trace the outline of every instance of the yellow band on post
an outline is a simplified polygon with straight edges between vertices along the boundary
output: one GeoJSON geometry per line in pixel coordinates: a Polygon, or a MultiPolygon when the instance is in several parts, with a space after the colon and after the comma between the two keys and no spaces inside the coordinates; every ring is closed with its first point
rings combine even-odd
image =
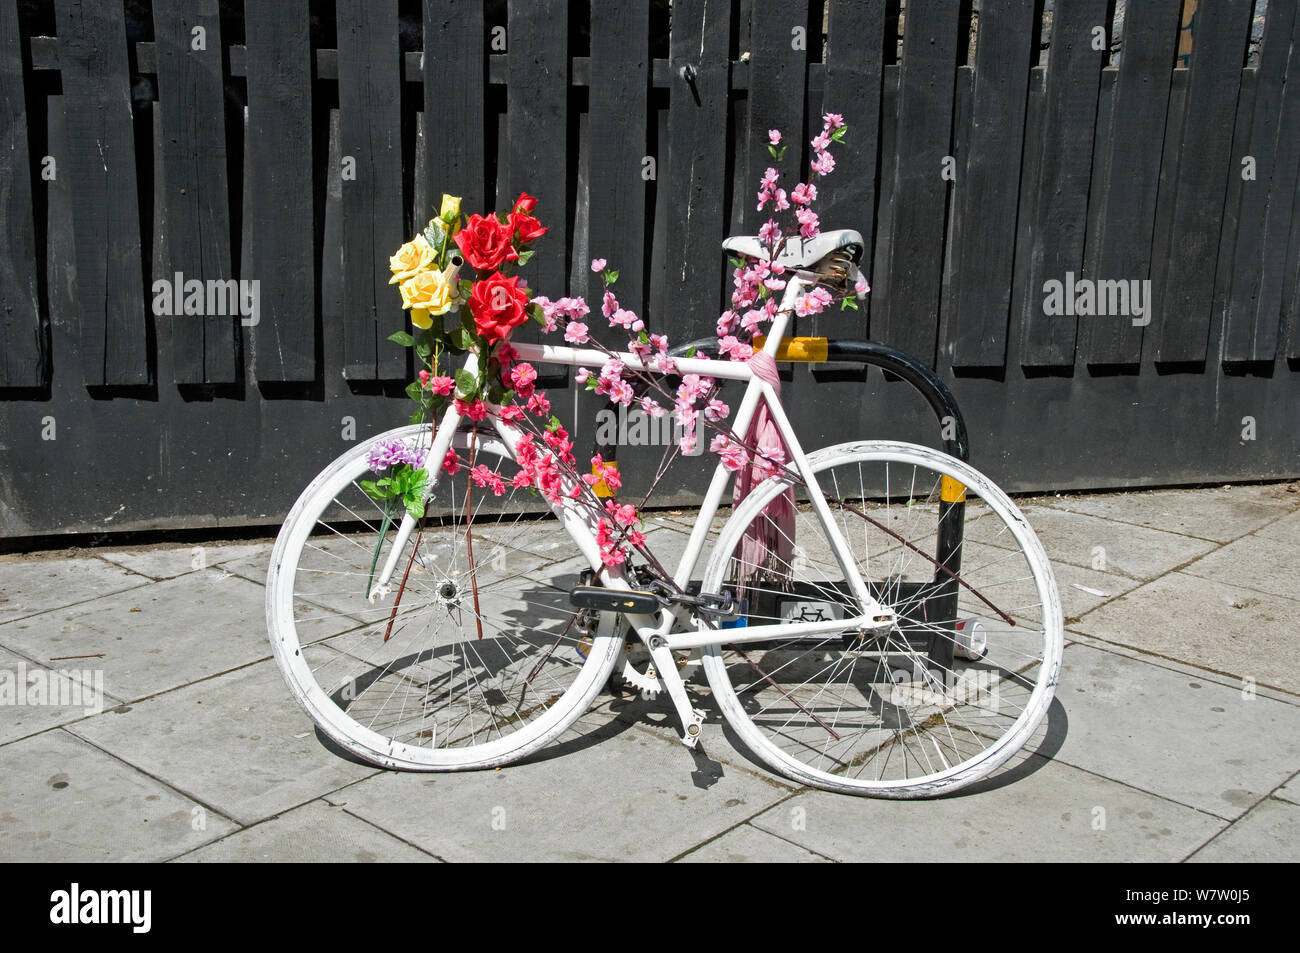
{"type": "MultiPolygon", "coordinates": [[[[613,489],[609,487],[605,480],[602,479],[593,485],[592,489],[597,496],[601,498],[612,498],[616,495],[613,489]]],[[[616,461],[607,461],[604,466],[611,467],[617,471],[618,466],[616,461]]],[[[597,469],[594,465],[592,468],[592,475],[597,475],[597,469]]]]}
{"type": "MultiPolygon", "coordinates": [[[[776,361],[791,362],[826,362],[828,353],[828,339],[819,337],[790,337],[781,339],[775,358],[776,361]]],[[[766,340],[765,336],[755,336],[753,345],[756,350],[762,349],[766,340]]]]}
{"type": "Polygon", "coordinates": [[[941,501],[949,503],[965,502],[967,490],[966,486],[958,481],[942,474],[941,479],[941,501]]]}

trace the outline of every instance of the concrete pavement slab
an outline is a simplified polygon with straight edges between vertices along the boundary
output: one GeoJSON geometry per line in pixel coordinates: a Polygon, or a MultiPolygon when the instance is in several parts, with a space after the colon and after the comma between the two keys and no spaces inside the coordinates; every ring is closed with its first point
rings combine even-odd
{"type": "Polygon", "coordinates": [[[47,862],[96,861],[159,861],[204,844],[236,829],[234,824],[175,791],[68,733],[57,729],[0,747],[0,856],[9,861],[47,862]]]}
{"type": "Polygon", "coordinates": [[[745,823],[678,859],[681,863],[828,863],[829,859],[767,832],[745,823]]]}
{"type": "Polygon", "coordinates": [[[1295,863],[1300,857],[1300,805],[1270,798],[1262,802],[1230,827],[1212,839],[1188,860],[1193,863],[1223,863],[1260,862],[1295,863]]]}
{"type": "MultiPolygon", "coordinates": [[[[178,687],[271,655],[266,634],[264,588],[214,569],[208,569],[71,607],[0,625],[0,645],[40,661],[60,656],[102,653],[104,658],[92,661],[104,670],[104,689],[116,697],[133,700],[178,687]]],[[[330,634],[352,623],[335,619],[302,622],[303,639],[330,634]]]]}
{"type": "MultiPolygon", "coordinates": [[[[1215,543],[1176,534],[1040,505],[1027,505],[1021,510],[1052,560],[1141,580],[1150,580],[1216,548],[1215,543]]],[[[972,537],[1006,547],[1009,543],[1005,536],[994,538],[987,536],[989,528],[998,529],[1000,524],[982,522],[974,524],[972,537]]]]}
{"type": "Polygon", "coordinates": [[[1293,542],[1300,538],[1300,508],[1289,514],[1258,529],[1255,535],[1293,542]]]}
{"type": "Polygon", "coordinates": [[[1270,484],[1206,488],[1194,490],[1157,490],[1038,498],[1043,505],[1076,513],[1097,516],[1160,530],[1198,537],[1223,543],[1255,530],[1291,511],[1300,503],[1299,494],[1286,492],[1285,485],[1270,484]]]}
{"type": "Polygon", "coordinates": [[[700,768],[687,748],[626,724],[606,721],[580,737],[573,737],[543,758],[493,771],[435,775],[384,774],[349,787],[327,798],[396,836],[448,861],[607,860],[667,860],[732,827],[788,794],[790,789],[742,770],[700,768]]]}
{"type": "Polygon", "coordinates": [[[55,559],[9,555],[0,557],[0,623],[83,602],[108,594],[139,587],[150,582],[147,578],[94,557],[55,559]]]}
{"type": "Polygon", "coordinates": [[[167,579],[227,562],[261,555],[268,556],[272,544],[260,540],[245,543],[231,542],[195,543],[164,547],[144,545],[126,549],[96,553],[103,559],[156,580],[167,579]]]}
{"type": "Polygon", "coordinates": [[[1068,861],[1177,861],[1225,826],[1225,821],[1066,765],[1031,756],[1037,768],[1007,784],[941,800],[919,801],[869,800],[819,791],[802,793],[770,809],[752,822],[756,826],[835,860],[878,864],[895,862],[1068,861]]]}
{"type": "Polygon", "coordinates": [[[323,801],[314,801],[176,858],[177,863],[265,863],[269,862],[314,863],[406,863],[435,862],[435,858],[377,829],[343,809],[331,806],[323,801]]]}
{"type": "Polygon", "coordinates": [[[1109,642],[1113,642],[1258,682],[1296,694],[1300,692],[1300,632],[1295,601],[1175,572],[1145,585],[1084,615],[1071,628],[1109,642]]]}
{"type": "MultiPolygon", "coordinates": [[[[1300,536],[1290,541],[1251,535],[1224,546],[1181,569],[1186,574],[1300,601],[1300,536]]],[[[1300,616],[1300,602],[1295,609],[1300,616]]]]}
{"type": "Polygon", "coordinates": [[[97,714],[105,708],[117,706],[121,700],[98,688],[95,673],[98,660],[73,660],[42,666],[0,648],[0,744],[97,714]]]}
{"type": "Polygon", "coordinates": [[[1298,706],[1260,697],[1246,698],[1241,691],[1189,677],[1085,645],[1074,644],[1066,648],[1057,696],[1068,715],[1068,731],[1055,759],[1228,819],[1237,818],[1300,768],[1300,710],[1298,706]]]}
{"type": "Polygon", "coordinates": [[[249,824],[282,812],[379,770],[350,760],[322,742],[307,715],[296,705],[273,660],[214,678],[131,705],[125,713],[112,712],[71,726],[71,730],[130,764],[217,808],[242,824],[249,824]]]}

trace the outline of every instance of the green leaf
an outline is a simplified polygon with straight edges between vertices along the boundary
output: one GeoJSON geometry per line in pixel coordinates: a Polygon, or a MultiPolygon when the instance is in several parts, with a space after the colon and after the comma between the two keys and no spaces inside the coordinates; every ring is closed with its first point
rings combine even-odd
{"type": "Polygon", "coordinates": [[[464,300],[468,300],[472,292],[473,282],[468,279],[461,279],[458,283],[458,296],[464,300]]]}
{"type": "Polygon", "coordinates": [[[683,355],[687,358],[691,358],[695,357],[697,349],[695,345],[691,345],[683,355]]]}
{"type": "Polygon", "coordinates": [[[455,376],[456,390],[459,397],[463,400],[470,400],[477,394],[479,387],[479,382],[475,375],[465,368],[456,369],[455,376]]]}
{"type": "Polygon", "coordinates": [[[552,415],[547,425],[547,431],[554,432],[563,425],[557,416],[552,415]]]}
{"type": "Polygon", "coordinates": [[[416,381],[411,381],[404,390],[409,399],[419,402],[421,398],[422,390],[421,385],[416,381]]]}
{"type": "Polygon", "coordinates": [[[526,307],[526,311],[535,322],[544,327],[546,323],[544,311],[540,304],[535,302],[530,304],[526,307]]]}
{"type": "Polygon", "coordinates": [[[408,499],[404,499],[404,505],[408,513],[415,519],[419,519],[424,516],[425,508],[423,500],[417,497],[408,499]]]}
{"type": "Polygon", "coordinates": [[[409,419],[408,423],[412,425],[424,424],[426,418],[424,408],[420,408],[413,413],[409,419]]]}
{"type": "Polygon", "coordinates": [[[586,390],[593,391],[599,386],[599,381],[597,377],[593,375],[588,378],[586,382],[586,390]]]}
{"type": "Polygon", "coordinates": [[[744,262],[742,259],[734,257],[729,257],[728,260],[733,268],[744,268],[744,262]]]}
{"type": "Polygon", "coordinates": [[[842,141],[847,131],[847,125],[838,127],[832,134],[831,137],[832,141],[838,142],[842,141]]]}
{"type": "Polygon", "coordinates": [[[361,489],[372,498],[378,501],[382,501],[388,497],[388,494],[380,490],[375,481],[363,481],[358,483],[361,489]]]}
{"type": "Polygon", "coordinates": [[[615,269],[610,269],[608,268],[603,272],[607,285],[613,285],[618,279],[619,275],[619,271],[615,269]]]}
{"type": "Polygon", "coordinates": [[[414,340],[410,334],[404,331],[398,331],[386,338],[389,341],[408,348],[414,344],[414,340]]]}
{"type": "Polygon", "coordinates": [[[641,344],[649,344],[649,335],[647,331],[643,329],[638,335],[638,342],[641,344]]]}
{"type": "Polygon", "coordinates": [[[518,253],[517,265],[521,267],[527,263],[535,253],[535,249],[527,249],[518,253]]]}

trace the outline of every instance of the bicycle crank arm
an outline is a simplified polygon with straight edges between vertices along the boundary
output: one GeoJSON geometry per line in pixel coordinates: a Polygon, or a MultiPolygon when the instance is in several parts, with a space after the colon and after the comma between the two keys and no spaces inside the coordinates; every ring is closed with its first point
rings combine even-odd
{"type": "Polygon", "coordinates": [[[698,742],[706,712],[692,707],[672,652],[663,636],[655,635],[650,637],[647,643],[657,675],[667,691],[672,701],[682,727],[681,742],[689,748],[694,748],[698,742]]]}

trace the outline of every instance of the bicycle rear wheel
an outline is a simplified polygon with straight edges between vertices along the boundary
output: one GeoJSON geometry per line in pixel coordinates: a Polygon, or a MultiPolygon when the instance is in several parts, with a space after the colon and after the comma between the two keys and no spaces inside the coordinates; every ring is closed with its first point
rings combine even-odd
{"type": "MultiPolygon", "coordinates": [[[[808,457],[860,577],[877,600],[897,613],[898,622],[888,630],[834,632],[795,639],[710,647],[703,664],[719,706],[750,751],[775,769],[804,783],[842,792],[896,798],[928,797],[956,790],[996,770],[1034,735],[1050,705],[1062,660],[1063,626],[1058,596],[1046,554],[1021,514],[1001,490],[968,465],[932,449],[909,444],[872,441],[831,446],[808,457]]],[[[798,506],[787,556],[773,555],[757,570],[751,552],[742,558],[747,531],[767,526],[763,507],[790,485],[781,478],[761,484],[725,525],[705,574],[704,592],[734,591],[744,602],[745,627],[795,620],[857,617],[861,612],[825,530],[807,504],[798,506]]]]}
{"type": "Polygon", "coordinates": [[[424,520],[401,551],[388,594],[369,602],[371,578],[389,557],[397,522],[383,534],[384,507],[360,490],[359,481],[373,478],[366,460],[375,444],[396,439],[421,452],[429,449],[430,428],[411,426],[384,433],[353,448],[327,467],[303,493],[286,519],[274,548],[267,583],[268,626],[275,658],[296,699],[327,736],[361,758],[386,767],[416,770],[450,770],[489,767],[511,762],[550,742],[583,713],[608,677],[622,644],[615,615],[576,612],[567,596],[588,564],[560,521],[545,512],[540,497],[508,487],[515,468],[500,440],[458,432],[452,444],[460,456],[504,474],[506,495],[467,484],[468,466],[452,476],[441,472],[424,520]]]}

